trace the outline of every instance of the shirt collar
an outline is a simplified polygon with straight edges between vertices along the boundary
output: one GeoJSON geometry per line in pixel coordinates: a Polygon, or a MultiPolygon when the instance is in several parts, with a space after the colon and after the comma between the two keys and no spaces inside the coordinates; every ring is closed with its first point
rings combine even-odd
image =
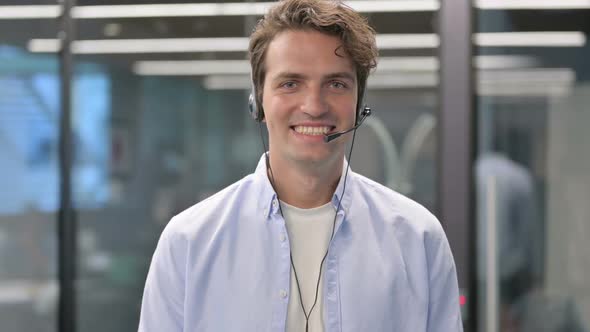
{"type": "Polygon", "coordinates": [[[267,152],[262,155],[259,161],[254,174],[256,178],[261,184],[262,188],[261,189],[260,196],[258,200],[258,210],[264,212],[264,218],[267,219],[269,215],[273,212],[273,201],[277,201],[274,205],[278,207],[277,195],[271,183],[267,174],[266,157],[267,152]]]}
{"type": "MultiPolygon", "coordinates": [[[[278,201],[276,193],[270,181],[267,173],[266,158],[265,154],[263,154],[259,161],[254,174],[261,184],[262,188],[258,202],[258,206],[259,210],[264,212],[264,217],[267,218],[272,214],[276,213],[280,213],[278,201]]],[[[346,181],[346,189],[344,186],[344,179],[349,165],[345,157],[343,161],[342,173],[335,191],[332,197],[332,203],[335,209],[337,209],[340,201],[340,211],[342,211],[346,214],[349,210],[351,201],[352,179],[354,176],[352,170],[349,170],[348,178],[346,181]],[[345,189],[344,194],[343,189],[345,189]]]]}
{"type": "Polygon", "coordinates": [[[349,169],[349,165],[345,157],[343,161],[342,173],[340,177],[339,182],[335,191],[332,197],[332,203],[335,209],[337,209],[340,202],[340,211],[342,211],[346,214],[350,208],[351,200],[350,198],[351,196],[353,172],[352,169],[349,169]],[[344,182],[346,174],[348,168],[348,172],[348,176],[345,184],[344,182]]]}

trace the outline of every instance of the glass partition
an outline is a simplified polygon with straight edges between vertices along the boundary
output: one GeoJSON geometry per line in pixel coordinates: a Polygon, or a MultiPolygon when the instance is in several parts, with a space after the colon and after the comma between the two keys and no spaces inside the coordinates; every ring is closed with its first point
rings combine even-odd
{"type": "MultiPolygon", "coordinates": [[[[247,98],[250,92],[250,77],[246,54],[248,37],[261,13],[260,6],[249,5],[239,14],[224,15],[237,1],[217,3],[227,11],[207,12],[213,3],[170,1],[139,5],[131,1],[78,0],[73,12],[77,35],[71,49],[74,55],[72,126],[73,146],[72,189],[78,227],[77,327],[81,331],[131,331],[137,329],[142,291],[150,260],[160,234],[171,217],[253,171],[262,153],[259,126],[247,114],[247,98]],[[157,15],[145,13],[154,5],[166,6],[157,15]]],[[[56,33],[58,10],[57,3],[40,3],[44,8],[30,7],[37,3],[0,0],[0,6],[23,5],[33,12],[26,20],[8,17],[8,6],[0,10],[0,81],[0,137],[1,183],[12,189],[0,191],[0,277],[1,315],[14,325],[5,331],[55,331],[57,288],[55,281],[57,259],[55,222],[58,199],[57,147],[59,106],[58,43],[56,33]],[[7,253],[16,251],[28,254],[23,258],[7,253]]],[[[352,169],[419,201],[434,212],[437,201],[435,159],[438,98],[438,35],[434,29],[438,2],[426,6],[401,3],[399,7],[372,5],[358,5],[378,32],[379,66],[369,81],[366,101],[374,113],[359,130],[351,162],[352,169]]]]}
{"type": "Polygon", "coordinates": [[[477,185],[477,218],[479,318],[478,331],[587,331],[590,324],[590,269],[587,239],[590,234],[588,199],[590,192],[590,133],[587,129],[590,119],[588,105],[590,101],[590,48],[587,41],[589,29],[590,7],[570,1],[556,2],[510,2],[476,1],[478,29],[473,37],[479,57],[493,57],[497,63],[477,68],[477,158],[474,169],[477,185]]]}
{"type": "MultiPolygon", "coordinates": [[[[59,196],[58,145],[60,105],[59,98],[60,86],[57,55],[53,54],[36,54],[28,51],[28,41],[34,38],[55,38],[57,34],[57,21],[53,19],[38,19],[18,17],[19,9],[10,11],[5,6],[22,4],[14,1],[0,0],[0,311],[1,330],[8,332],[31,331],[49,332],[57,330],[57,243],[56,222],[59,196]]],[[[41,5],[44,1],[27,1],[31,5],[41,5]]]]}

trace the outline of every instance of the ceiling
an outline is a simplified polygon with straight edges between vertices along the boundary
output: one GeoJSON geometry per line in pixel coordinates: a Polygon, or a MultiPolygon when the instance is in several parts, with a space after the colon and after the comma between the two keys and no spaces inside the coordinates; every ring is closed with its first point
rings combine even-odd
{"type": "MultiPolygon", "coordinates": [[[[204,37],[247,37],[256,18],[240,16],[217,17],[192,17],[93,19],[76,20],[77,40],[93,39],[185,38],[204,37]]],[[[521,31],[583,31],[590,37],[590,10],[515,10],[511,11],[499,10],[475,11],[474,30],[482,32],[521,31]]],[[[479,48],[473,51],[477,54],[509,54],[532,55],[540,59],[540,63],[548,67],[563,66],[573,67],[577,71],[580,78],[588,79],[590,69],[586,59],[590,58],[590,50],[588,43],[582,48],[532,48],[528,47],[494,48],[479,48]]],[[[378,33],[435,33],[437,29],[437,16],[435,12],[394,12],[392,13],[374,13],[367,15],[369,21],[378,33]]],[[[56,38],[59,22],[54,19],[37,19],[33,20],[0,20],[0,40],[5,44],[26,48],[28,41],[35,38],[56,38]]],[[[137,54],[115,55],[85,55],[81,57],[91,61],[106,62],[125,66],[136,60],[175,59],[244,59],[246,55],[242,52],[137,54]]],[[[391,50],[380,52],[384,56],[436,56],[437,49],[408,49],[404,50],[391,50]]],[[[79,0],[77,5],[137,4],[137,0],[79,0]]],[[[0,5],[50,4],[55,5],[56,1],[36,0],[0,0],[0,5]]],[[[143,4],[184,3],[210,2],[211,1],[179,0],[168,1],[142,0],[143,4]]],[[[225,0],[216,2],[237,2],[237,0],[225,0]]]]}

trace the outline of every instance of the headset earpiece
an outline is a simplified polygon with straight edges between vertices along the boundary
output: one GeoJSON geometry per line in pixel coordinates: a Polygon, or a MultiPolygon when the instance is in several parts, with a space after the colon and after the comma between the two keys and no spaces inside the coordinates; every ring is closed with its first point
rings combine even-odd
{"type": "Polygon", "coordinates": [[[257,97],[258,97],[255,84],[254,83],[253,75],[251,73],[251,92],[249,97],[248,106],[249,111],[251,116],[254,120],[258,122],[262,122],[264,118],[264,112],[262,106],[263,105],[258,105],[257,97]]]}
{"type": "Polygon", "coordinates": [[[365,104],[364,106],[365,93],[364,88],[363,89],[359,89],[358,94],[359,98],[356,107],[357,105],[356,109],[355,126],[359,124],[361,118],[367,110],[368,109],[369,116],[371,111],[365,104]]]}
{"type": "Polygon", "coordinates": [[[255,121],[260,122],[264,119],[264,114],[261,108],[257,106],[256,98],[256,94],[254,89],[252,89],[252,92],[249,97],[248,106],[249,112],[251,116],[255,121]]]}

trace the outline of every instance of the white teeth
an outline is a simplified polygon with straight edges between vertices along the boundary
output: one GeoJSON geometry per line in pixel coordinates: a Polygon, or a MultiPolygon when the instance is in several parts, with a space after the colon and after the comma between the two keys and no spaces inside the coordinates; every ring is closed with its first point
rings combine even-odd
{"type": "Polygon", "coordinates": [[[322,127],[300,126],[295,126],[294,129],[297,133],[308,135],[324,135],[328,133],[330,129],[331,128],[326,126],[322,127]]]}

